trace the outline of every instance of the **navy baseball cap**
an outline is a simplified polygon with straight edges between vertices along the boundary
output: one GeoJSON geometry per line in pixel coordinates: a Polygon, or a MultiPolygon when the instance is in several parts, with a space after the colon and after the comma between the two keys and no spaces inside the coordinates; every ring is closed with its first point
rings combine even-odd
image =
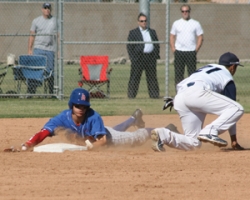
{"type": "Polygon", "coordinates": [[[227,52],[220,56],[219,60],[219,64],[222,65],[226,66],[233,65],[233,64],[238,65],[243,67],[243,65],[241,65],[238,57],[234,54],[230,52],[227,52]]]}
{"type": "Polygon", "coordinates": [[[44,3],[42,7],[44,8],[48,8],[51,9],[51,4],[46,2],[47,3],[44,3]]]}

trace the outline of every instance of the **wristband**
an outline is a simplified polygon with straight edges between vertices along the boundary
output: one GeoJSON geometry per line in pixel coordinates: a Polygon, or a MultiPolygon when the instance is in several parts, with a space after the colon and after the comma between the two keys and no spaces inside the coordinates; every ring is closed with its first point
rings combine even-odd
{"type": "Polygon", "coordinates": [[[92,149],[93,148],[93,144],[88,140],[85,141],[85,142],[88,149],[92,149]]]}

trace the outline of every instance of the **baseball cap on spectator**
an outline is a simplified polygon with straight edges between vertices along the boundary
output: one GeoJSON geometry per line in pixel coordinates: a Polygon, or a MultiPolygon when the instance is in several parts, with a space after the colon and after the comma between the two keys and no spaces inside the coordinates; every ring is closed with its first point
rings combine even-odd
{"type": "Polygon", "coordinates": [[[42,7],[44,8],[48,8],[51,9],[51,4],[46,2],[47,3],[44,3],[42,7]]]}
{"type": "Polygon", "coordinates": [[[236,55],[230,52],[227,52],[220,56],[219,60],[219,64],[222,65],[226,66],[233,65],[233,64],[238,65],[243,67],[244,66],[240,64],[239,59],[236,55]]]}

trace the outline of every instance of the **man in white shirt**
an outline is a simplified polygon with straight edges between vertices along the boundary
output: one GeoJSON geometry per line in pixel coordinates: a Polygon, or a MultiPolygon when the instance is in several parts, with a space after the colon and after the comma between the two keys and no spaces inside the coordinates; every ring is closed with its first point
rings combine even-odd
{"type": "MultiPolygon", "coordinates": [[[[131,62],[131,66],[130,77],[128,85],[128,98],[135,98],[137,94],[141,77],[143,70],[145,70],[147,83],[148,91],[150,98],[159,98],[159,87],[157,77],[157,72],[156,68],[157,60],[160,58],[159,53],[160,48],[159,44],[145,43],[139,43],[137,44],[127,44],[127,49],[131,62]]],[[[137,41],[142,42],[147,42],[158,41],[157,35],[155,30],[147,27],[147,16],[141,12],[138,16],[138,21],[139,27],[134,29],[129,32],[128,39],[129,42],[137,41]]]]}
{"type": "Polygon", "coordinates": [[[202,44],[203,40],[203,31],[201,26],[199,22],[195,20],[190,18],[191,7],[188,5],[182,5],[180,9],[182,13],[182,18],[174,22],[171,29],[170,36],[170,45],[171,49],[174,54],[175,80],[176,85],[184,79],[185,65],[187,65],[188,75],[191,75],[196,69],[196,56],[202,44]]]}

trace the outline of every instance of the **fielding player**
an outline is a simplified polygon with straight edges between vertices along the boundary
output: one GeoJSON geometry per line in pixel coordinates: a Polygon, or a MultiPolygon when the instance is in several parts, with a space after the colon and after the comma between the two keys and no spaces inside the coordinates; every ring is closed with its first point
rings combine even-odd
{"type": "MultiPolygon", "coordinates": [[[[151,138],[153,140],[152,147],[155,151],[164,151],[163,144],[182,150],[191,150],[201,147],[201,142],[208,142],[220,147],[228,146],[226,141],[217,136],[228,130],[231,138],[231,144],[234,149],[241,150],[245,149],[238,144],[236,136],[236,122],[240,119],[244,112],[243,106],[236,102],[236,87],[233,78],[234,75],[238,66],[242,66],[239,61],[238,57],[232,53],[228,52],[222,55],[219,59],[219,64],[209,64],[197,70],[192,75],[185,79],[177,85],[177,94],[173,100],[172,105],[179,114],[184,132],[184,135],[176,133],[165,128],[157,128],[152,131],[151,138]],[[213,114],[218,116],[218,118],[203,128],[202,129],[206,114],[213,114]]],[[[163,108],[171,107],[171,101],[167,98],[167,102],[163,108]]]]}

